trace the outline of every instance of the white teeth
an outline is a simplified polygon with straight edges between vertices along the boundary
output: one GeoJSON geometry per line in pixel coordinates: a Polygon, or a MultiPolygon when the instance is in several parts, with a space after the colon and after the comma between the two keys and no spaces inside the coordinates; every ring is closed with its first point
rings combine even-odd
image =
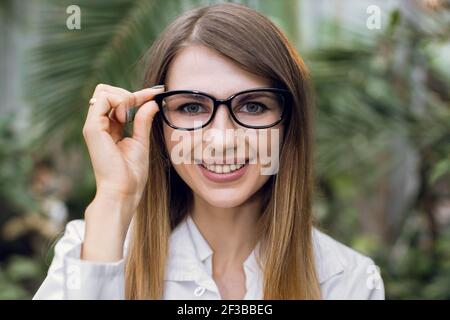
{"type": "Polygon", "coordinates": [[[214,165],[210,165],[204,164],[204,168],[205,166],[207,170],[217,173],[228,173],[239,169],[243,167],[245,165],[243,164],[222,165],[217,165],[219,164],[214,165]]]}

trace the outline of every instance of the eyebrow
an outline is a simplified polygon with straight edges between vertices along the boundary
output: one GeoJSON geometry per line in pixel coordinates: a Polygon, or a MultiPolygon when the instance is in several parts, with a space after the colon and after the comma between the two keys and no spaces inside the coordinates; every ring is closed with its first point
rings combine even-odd
{"type": "MultiPolygon", "coordinates": [[[[201,100],[209,100],[209,98],[203,95],[204,92],[199,93],[193,92],[184,92],[186,93],[181,93],[181,95],[186,95],[190,97],[192,96],[201,100]]],[[[190,90],[186,89],[186,91],[193,91],[195,90],[190,90]]],[[[176,90],[170,90],[173,91],[178,91],[176,90]]],[[[184,88],[183,90],[185,90],[184,88]]]]}
{"type": "Polygon", "coordinates": [[[260,91],[258,92],[254,92],[242,93],[242,95],[246,98],[255,98],[263,96],[266,96],[268,92],[266,91],[262,92],[260,91]]]}
{"type": "MultiPolygon", "coordinates": [[[[264,97],[269,92],[265,91],[245,92],[242,91],[252,90],[254,89],[245,89],[234,93],[226,98],[227,99],[232,96],[239,94],[238,98],[255,98],[263,96],[264,97]]],[[[203,98],[207,99],[208,98],[204,96],[201,94],[206,94],[215,98],[218,100],[215,95],[200,90],[190,89],[180,89],[178,90],[194,91],[198,91],[199,93],[192,92],[192,94],[197,96],[203,99],[203,98]]],[[[254,88],[255,90],[261,88],[254,88]]]]}

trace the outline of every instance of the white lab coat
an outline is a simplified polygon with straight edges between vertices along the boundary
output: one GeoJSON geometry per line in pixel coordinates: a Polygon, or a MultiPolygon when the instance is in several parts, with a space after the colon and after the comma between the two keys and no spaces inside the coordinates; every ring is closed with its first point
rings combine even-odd
{"type": "MultiPolygon", "coordinates": [[[[45,279],[33,299],[124,299],[124,259],[116,262],[103,263],[81,260],[80,255],[85,229],[83,220],[73,220],[68,223],[64,234],[55,247],[55,254],[45,279]]],[[[314,228],[313,235],[313,244],[318,277],[323,299],[384,299],[384,285],[377,268],[371,259],[340,243],[314,228]]],[[[164,299],[222,299],[219,291],[212,277],[212,250],[202,235],[191,217],[187,216],[172,232],[169,243],[169,256],[166,267],[164,299]]],[[[244,299],[262,299],[262,286],[263,282],[262,271],[257,264],[256,255],[259,243],[243,264],[246,278],[246,293],[244,299]]],[[[124,253],[126,254],[130,236],[129,229],[124,246],[124,253]]]]}

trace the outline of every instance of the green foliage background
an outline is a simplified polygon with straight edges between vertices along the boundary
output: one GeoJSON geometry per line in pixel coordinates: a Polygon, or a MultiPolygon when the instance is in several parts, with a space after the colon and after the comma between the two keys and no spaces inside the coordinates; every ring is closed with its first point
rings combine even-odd
{"type": "MultiPolygon", "coordinates": [[[[303,40],[304,32],[298,14],[302,1],[239,1],[265,13],[287,33],[310,68],[316,93],[315,166],[317,181],[315,211],[318,226],[337,239],[374,258],[381,269],[387,297],[392,299],[425,298],[450,299],[450,293],[450,142],[450,72],[448,55],[442,59],[441,48],[449,46],[450,24],[450,7],[446,1],[435,11],[418,10],[419,17],[416,22],[408,18],[403,11],[395,8],[388,14],[387,26],[375,36],[369,36],[367,28],[353,29],[333,19],[321,21],[317,46],[305,47],[303,40]]],[[[95,183],[81,133],[88,99],[97,83],[107,83],[132,90],[140,87],[139,60],[160,32],[178,15],[189,8],[219,1],[153,0],[76,1],[82,9],[82,30],[69,32],[65,27],[66,9],[73,1],[46,1],[39,3],[41,21],[29,30],[40,34],[39,43],[26,55],[23,85],[28,88],[26,98],[30,105],[30,116],[25,135],[12,127],[16,114],[2,114],[0,121],[0,230],[5,229],[11,220],[33,214],[46,218],[31,187],[34,177],[33,173],[37,164],[49,163],[56,175],[67,175],[73,186],[62,197],[69,210],[69,219],[80,218],[95,191],[95,183]],[[68,173],[64,164],[75,156],[77,160],[73,170],[68,173]]],[[[0,233],[0,299],[26,299],[31,297],[45,276],[51,257],[49,250],[57,238],[45,236],[32,227],[13,240],[0,233]]],[[[0,8],[8,12],[7,0],[0,8]]]]}

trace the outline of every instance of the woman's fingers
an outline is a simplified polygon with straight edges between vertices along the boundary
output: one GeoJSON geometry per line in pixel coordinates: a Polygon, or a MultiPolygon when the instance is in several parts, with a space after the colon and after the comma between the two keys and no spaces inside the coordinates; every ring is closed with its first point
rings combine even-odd
{"type": "MultiPolygon", "coordinates": [[[[164,88],[146,88],[132,93],[122,88],[120,88],[102,84],[97,86],[93,96],[95,98],[103,92],[107,93],[108,98],[109,94],[113,94],[116,99],[110,99],[112,104],[111,107],[115,109],[115,110],[111,112],[120,123],[125,123],[127,110],[131,107],[135,106],[139,106],[148,101],[153,99],[154,95],[160,92],[164,92],[164,88]]],[[[100,112],[104,114],[105,110],[101,108],[100,112]]]]}
{"type": "Polygon", "coordinates": [[[150,130],[151,132],[152,123],[155,115],[159,110],[158,106],[154,100],[145,103],[139,108],[136,114],[134,119],[133,134],[133,139],[137,140],[147,147],[149,146],[150,130]]]}
{"type": "Polygon", "coordinates": [[[112,119],[111,118],[110,125],[110,134],[112,138],[115,143],[119,142],[123,137],[123,125],[116,120],[112,119]]]}
{"type": "Polygon", "coordinates": [[[121,123],[125,123],[127,119],[133,121],[132,120],[134,119],[128,119],[126,118],[126,114],[129,109],[134,106],[138,107],[145,103],[146,102],[152,100],[156,94],[164,91],[164,90],[160,88],[153,89],[155,88],[148,88],[141,90],[131,93],[133,94],[135,99],[135,103],[133,106],[129,106],[125,107],[121,106],[116,109],[116,114],[115,114],[117,118],[121,123]]]}
{"type": "Polygon", "coordinates": [[[89,109],[85,126],[87,133],[102,130],[108,132],[116,143],[122,138],[123,125],[126,121],[126,114],[128,109],[134,106],[141,106],[136,114],[134,121],[134,133],[132,137],[147,145],[149,141],[149,135],[152,121],[155,114],[158,110],[156,103],[149,104],[157,93],[163,92],[165,88],[148,88],[131,93],[124,89],[103,84],[98,84],[93,95],[95,102],[89,109]]]}
{"type": "Polygon", "coordinates": [[[126,95],[131,93],[131,92],[127,90],[120,87],[117,87],[106,84],[98,84],[95,89],[94,93],[95,95],[96,91],[105,91],[118,94],[122,94],[126,95]]]}
{"type": "Polygon", "coordinates": [[[147,88],[137,91],[133,93],[136,99],[136,106],[137,106],[141,105],[149,100],[153,99],[155,95],[159,93],[164,92],[164,87],[154,87],[150,88],[147,88]]]}
{"type": "MultiPolygon", "coordinates": [[[[135,105],[136,101],[134,94],[126,91],[126,90],[105,85],[98,85],[94,92],[93,97],[97,102],[89,109],[93,109],[93,114],[99,116],[108,115],[111,109],[111,108],[118,109],[118,108],[125,109],[131,106],[135,105]],[[101,100],[103,104],[96,105],[101,100]]],[[[122,119],[118,119],[119,121],[122,119]]],[[[116,116],[117,118],[117,111],[116,116]]]]}
{"type": "Polygon", "coordinates": [[[133,138],[148,146],[149,144],[150,131],[151,129],[153,120],[155,115],[159,110],[158,106],[154,100],[150,100],[158,93],[164,92],[164,87],[160,87],[158,88],[152,88],[144,89],[134,93],[136,97],[137,103],[143,103],[141,107],[138,109],[134,118],[133,129],[133,138]]]}

